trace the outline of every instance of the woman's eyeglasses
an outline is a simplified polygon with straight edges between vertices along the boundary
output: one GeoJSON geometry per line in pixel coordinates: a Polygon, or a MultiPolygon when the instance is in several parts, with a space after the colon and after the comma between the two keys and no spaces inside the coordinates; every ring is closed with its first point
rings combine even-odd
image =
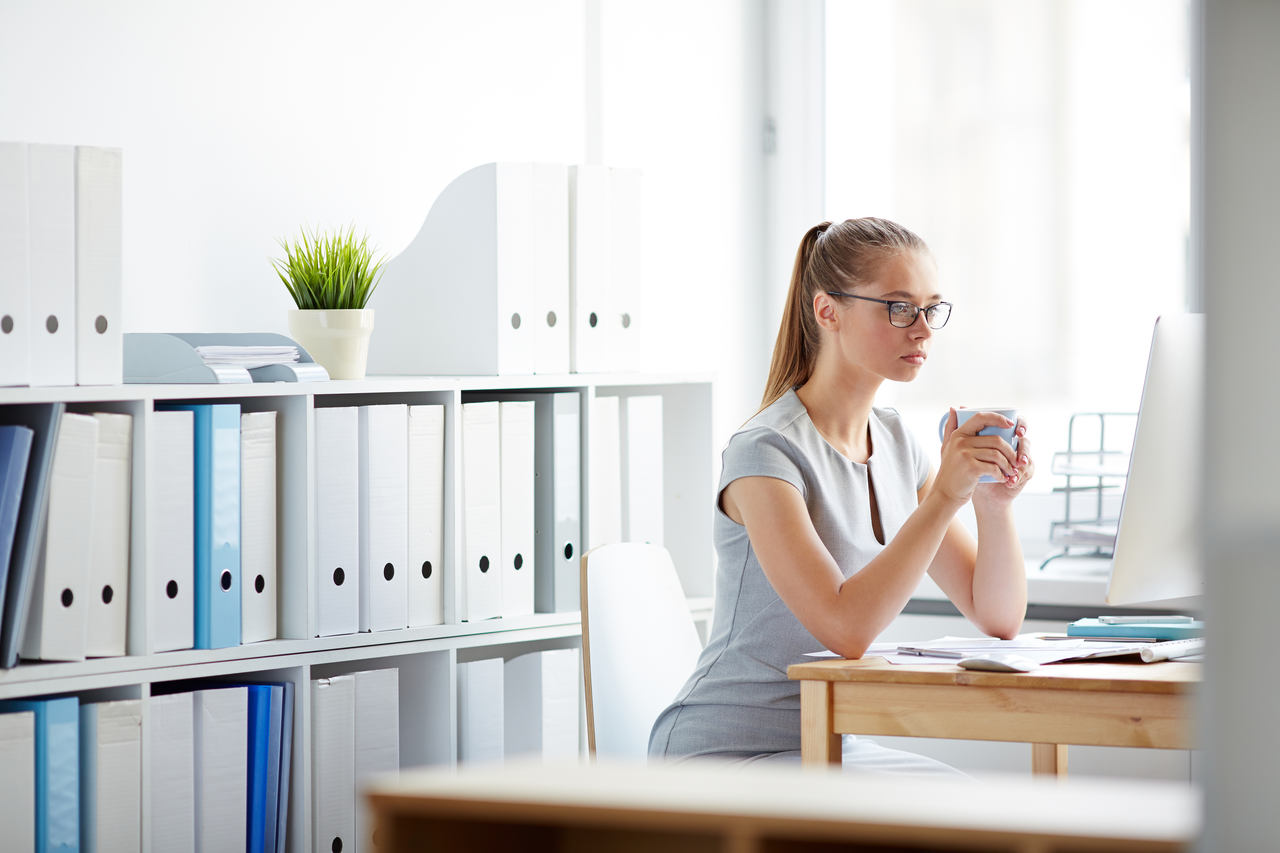
{"type": "Polygon", "coordinates": [[[845,297],[881,303],[887,306],[889,319],[893,326],[903,328],[912,326],[921,312],[925,314],[925,321],[931,329],[940,329],[946,325],[950,316],[952,305],[948,302],[941,302],[922,308],[908,302],[887,300],[862,296],[841,291],[825,291],[829,296],[845,297]]]}

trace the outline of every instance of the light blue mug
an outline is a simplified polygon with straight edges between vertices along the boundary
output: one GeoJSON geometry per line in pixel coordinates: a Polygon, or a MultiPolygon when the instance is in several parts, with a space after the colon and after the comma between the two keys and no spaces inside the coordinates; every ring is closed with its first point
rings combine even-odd
{"type": "MultiPolygon", "coordinates": [[[[1001,437],[1017,452],[1019,444],[1018,438],[1015,433],[1018,416],[1018,411],[1014,408],[990,407],[956,407],[957,421],[957,429],[976,413],[986,412],[1000,414],[1014,422],[1014,426],[1007,428],[985,427],[977,434],[982,435],[997,435],[1001,437]]],[[[938,426],[939,440],[943,441],[945,437],[945,429],[949,412],[943,414],[938,426]]],[[[981,475],[979,482],[987,483],[996,482],[996,478],[989,475],[981,475]]]]}

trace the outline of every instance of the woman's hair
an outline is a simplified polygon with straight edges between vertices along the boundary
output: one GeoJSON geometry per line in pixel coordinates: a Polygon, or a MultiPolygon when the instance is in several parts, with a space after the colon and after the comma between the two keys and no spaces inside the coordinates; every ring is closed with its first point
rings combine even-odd
{"type": "Polygon", "coordinates": [[[847,289],[871,281],[886,258],[907,251],[928,253],[928,247],[920,237],[904,227],[886,219],[867,217],[837,223],[823,222],[806,231],[797,251],[789,288],[761,407],[769,406],[789,390],[806,382],[810,376],[820,343],[818,328],[813,311],[813,298],[818,292],[847,289]]]}

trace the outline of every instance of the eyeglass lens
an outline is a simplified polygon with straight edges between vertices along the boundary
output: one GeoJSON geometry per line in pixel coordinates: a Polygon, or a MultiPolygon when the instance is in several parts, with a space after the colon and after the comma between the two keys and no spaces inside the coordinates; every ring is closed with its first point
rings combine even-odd
{"type": "MultiPolygon", "coordinates": [[[[904,328],[912,325],[921,309],[911,303],[901,302],[894,302],[889,305],[890,321],[896,327],[904,328]]],[[[950,305],[942,302],[923,309],[925,316],[925,320],[930,327],[935,329],[942,328],[949,319],[950,305]]]]}

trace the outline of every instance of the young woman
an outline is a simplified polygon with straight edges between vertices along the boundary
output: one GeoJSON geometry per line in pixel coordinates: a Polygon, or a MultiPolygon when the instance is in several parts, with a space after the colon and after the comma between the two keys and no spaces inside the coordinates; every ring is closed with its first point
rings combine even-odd
{"type": "MultiPolygon", "coordinates": [[[[798,758],[800,741],[799,685],[787,679],[786,667],[821,647],[857,659],[902,610],[926,571],[980,632],[1009,639],[1020,629],[1026,606],[1025,571],[1010,505],[1034,472],[1024,423],[1018,422],[1019,452],[999,437],[976,435],[984,426],[1015,426],[998,414],[977,414],[957,430],[954,408],[949,414],[937,472],[894,410],[872,406],[883,381],[912,381],[925,366],[934,333],[946,324],[952,307],[941,296],[934,259],[920,237],[889,220],[866,218],[812,227],[799,247],[761,410],[731,438],[724,452],[714,529],[718,560],[714,624],[695,671],[651,731],[650,754],[655,757],[798,758]],[[977,543],[954,515],[971,501],[977,519],[977,543]],[[978,484],[984,473],[998,482],[978,484]]],[[[946,769],[927,759],[846,737],[845,764],[890,770],[946,769]]]]}

